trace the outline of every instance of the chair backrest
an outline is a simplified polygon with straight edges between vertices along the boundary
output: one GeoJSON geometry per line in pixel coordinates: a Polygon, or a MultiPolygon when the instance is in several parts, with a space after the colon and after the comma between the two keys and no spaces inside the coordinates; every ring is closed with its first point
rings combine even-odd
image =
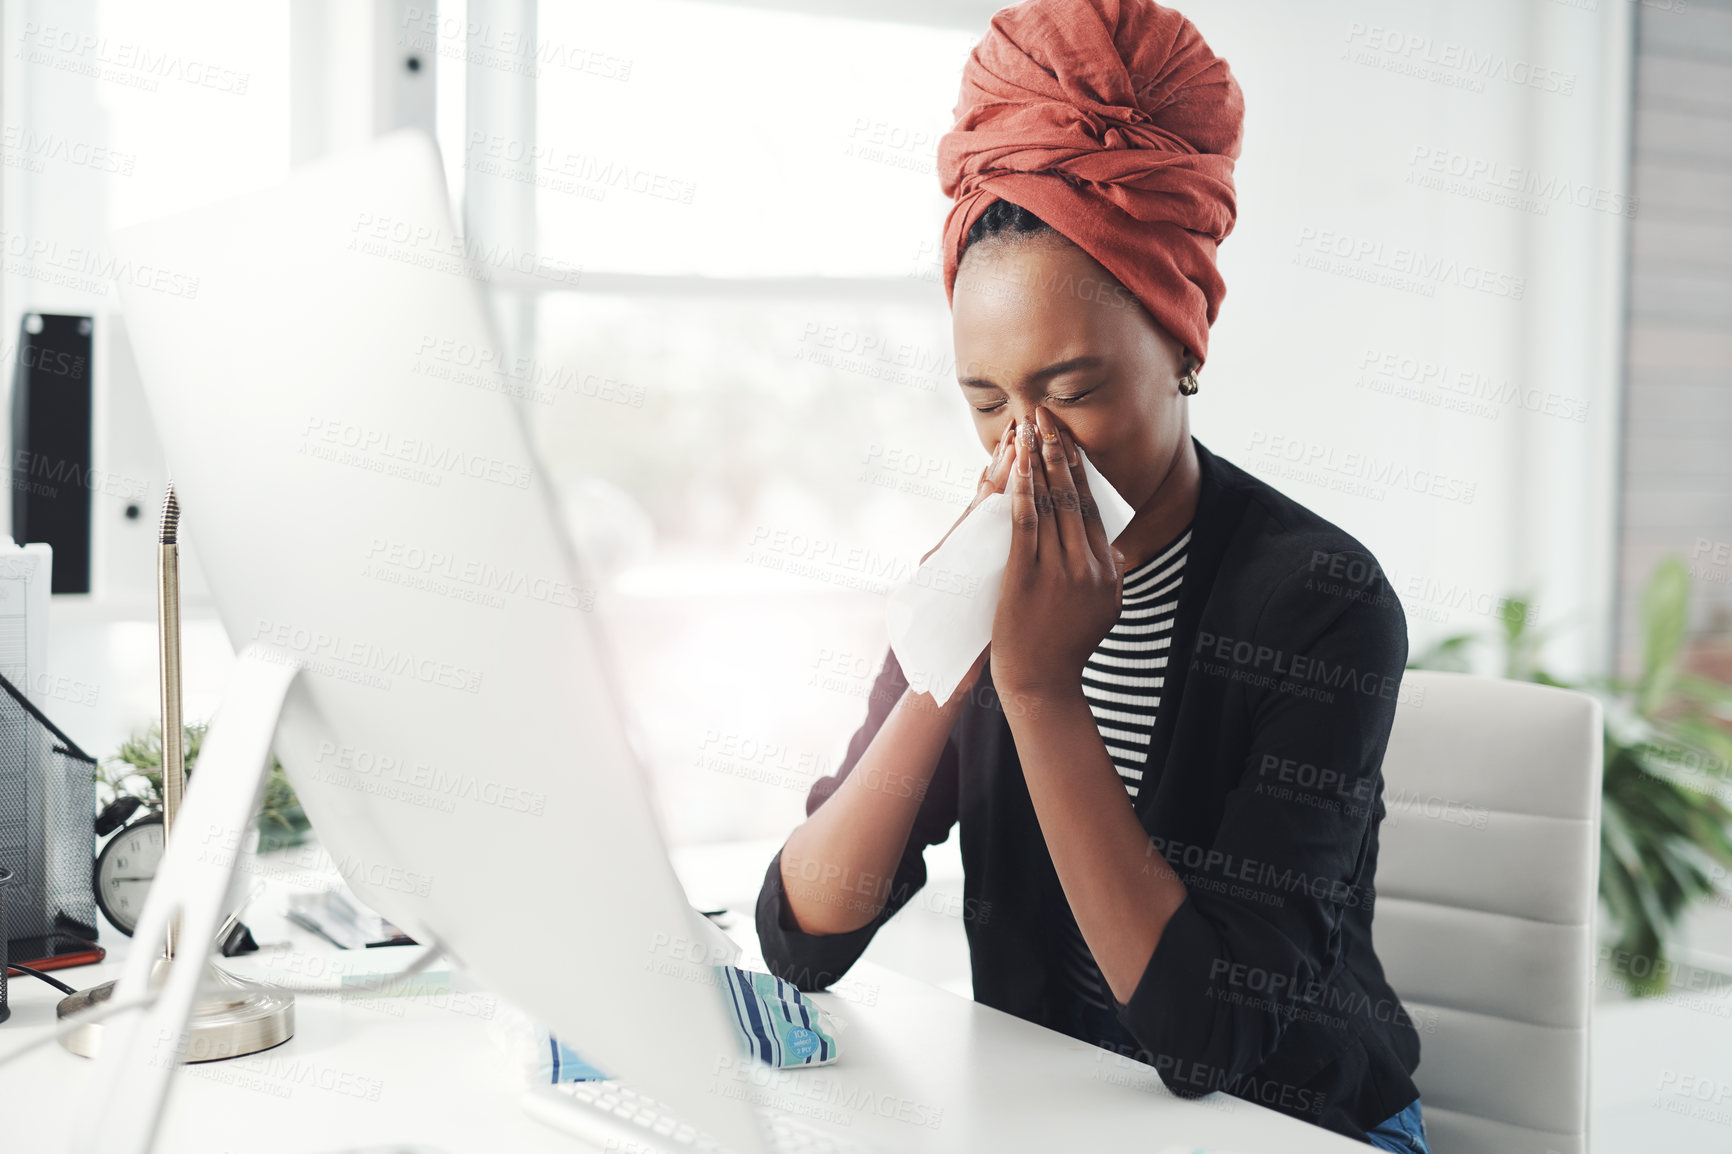
{"type": "Polygon", "coordinates": [[[1590,1016],[1593,999],[1602,754],[1601,705],[1586,694],[1526,683],[1447,673],[1408,671],[1383,767],[1388,814],[1382,828],[1373,937],[1388,978],[1419,1029],[1422,1056],[1416,1077],[1433,1154],[1583,1154],[1587,1150],[1590,1016]]]}

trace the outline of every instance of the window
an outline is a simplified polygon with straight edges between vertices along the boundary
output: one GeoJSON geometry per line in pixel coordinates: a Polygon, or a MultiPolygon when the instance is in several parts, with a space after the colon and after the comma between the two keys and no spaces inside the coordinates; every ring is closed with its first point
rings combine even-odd
{"type": "Polygon", "coordinates": [[[538,38],[543,65],[537,85],[538,217],[542,247],[589,270],[737,277],[780,275],[907,277],[929,265],[946,206],[934,169],[937,139],[948,129],[961,68],[975,37],[965,32],[802,15],[723,4],[645,0],[627,5],[590,1],[540,5],[538,38]]]}
{"type": "MultiPolygon", "coordinates": [[[[863,710],[885,646],[881,595],[902,580],[964,508],[983,459],[956,384],[937,244],[947,203],[935,174],[936,144],[948,125],[973,33],[704,3],[651,0],[640,4],[542,3],[537,14],[533,165],[536,251],[545,259],[584,270],[576,287],[503,289],[505,310],[528,295],[532,356],[518,386],[575,531],[615,576],[609,617],[673,841],[710,841],[782,834],[798,816],[811,781],[833,770],[863,710]]],[[[518,134],[469,132],[469,183],[488,179],[527,155],[518,134]]]]}

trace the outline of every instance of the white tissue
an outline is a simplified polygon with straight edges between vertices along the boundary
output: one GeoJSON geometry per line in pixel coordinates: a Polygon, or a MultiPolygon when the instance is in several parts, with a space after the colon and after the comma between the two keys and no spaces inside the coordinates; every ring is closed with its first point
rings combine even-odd
{"type": "MultiPolygon", "coordinates": [[[[946,703],[991,638],[992,628],[1011,545],[1012,527],[1009,495],[993,492],[978,504],[908,581],[890,593],[887,605],[887,623],[891,647],[911,687],[946,703]]],[[[1084,455],[1083,468],[1109,541],[1117,539],[1135,512],[1084,455]]]]}

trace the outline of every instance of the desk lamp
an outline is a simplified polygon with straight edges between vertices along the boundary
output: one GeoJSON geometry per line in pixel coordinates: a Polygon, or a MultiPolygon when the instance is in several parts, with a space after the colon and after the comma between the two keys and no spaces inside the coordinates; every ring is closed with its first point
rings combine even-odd
{"type": "MultiPolygon", "coordinates": [[[[210,963],[201,986],[200,997],[191,1014],[186,1062],[202,1062],[242,1056],[277,1046],[294,1033],[294,995],[247,982],[210,963]]],[[[166,849],[183,796],[185,775],[181,693],[178,564],[178,505],[171,482],[168,486],[162,511],[158,558],[159,678],[162,737],[163,828],[166,849]]],[[[58,1015],[63,1018],[111,998],[115,984],[111,980],[67,996],[58,1003],[58,1015]]],[[[94,1058],[100,1043],[102,1024],[96,1022],[60,1036],[63,1046],[75,1053],[94,1058]]],[[[152,969],[151,986],[158,989],[165,980],[176,949],[176,923],[171,921],[163,954],[152,969]]],[[[237,915],[229,917],[216,938],[220,942],[232,927],[237,915]]]]}

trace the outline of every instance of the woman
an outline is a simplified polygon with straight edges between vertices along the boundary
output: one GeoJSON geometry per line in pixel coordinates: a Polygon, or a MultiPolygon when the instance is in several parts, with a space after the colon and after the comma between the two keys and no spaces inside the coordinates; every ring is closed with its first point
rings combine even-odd
{"type": "Polygon", "coordinates": [[[959,382],[991,459],[976,495],[1009,494],[1014,538],[989,647],[949,701],[912,690],[892,653],[840,770],[812,787],[805,819],[767,869],[756,920],[768,968],[807,990],[834,983],[926,879],[922,852],[960,823],[975,999],[1153,1065],[1177,1095],[1221,1089],[1389,1150],[1426,1151],[1417,1090],[1418,1037],[1372,951],[1371,922],[1385,749],[1407,650],[1403,612],[1374,558],[1351,536],[1206,449],[1189,435],[1187,409],[1223,290],[1214,249],[1232,227],[1243,101],[1229,70],[1180,14],[1141,0],[1034,0],[999,14],[966,66],[955,128],[940,144],[941,180],[955,202],[944,232],[959,382]],[[1137,514],[1115,542],[1107,542],[1080,464],[1083,451],[1137,514]]]}

